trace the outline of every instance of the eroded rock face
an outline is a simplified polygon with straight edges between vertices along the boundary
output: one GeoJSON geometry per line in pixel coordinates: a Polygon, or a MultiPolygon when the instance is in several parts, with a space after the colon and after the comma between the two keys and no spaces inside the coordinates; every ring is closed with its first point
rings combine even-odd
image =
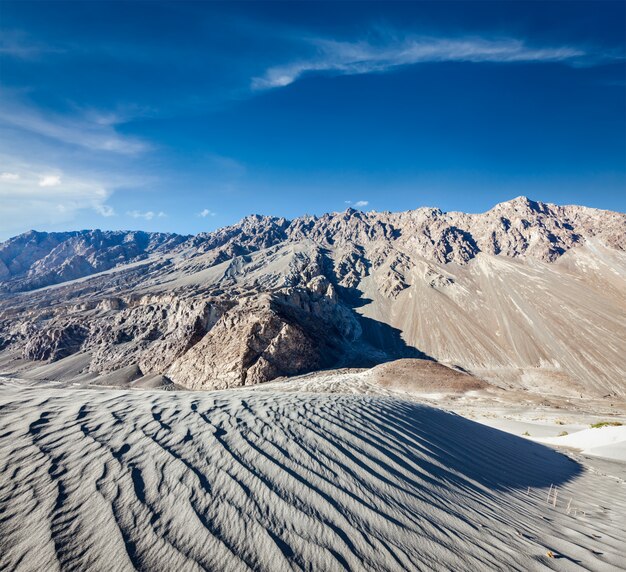
{"type": "Polygon", "coordinates": [[[503,369],[520,372],[520,379],[539,379],[537,371],[618,392],[625,376],[622,327],[626,302],[626,215],[574,206],[563,207],[539,203],[520,197],[480,214],[446,213],[429,207],[403,213],[364,213],[356,210],[292,220],[251,215],[235,225],[193,237],[160,234],[89,231],[65,233],[29,233],[0,244],[0,351],[17,352],[29,360],[53,362],[82,352],[89,357],[88,371],[101,374],[135,366],[145,375],[162,376],[189,388],[222,388],[250,384],[327,367],[370,365],[391,359],[426,355],[501,379],[503,369]],[[55,283],[55,288],[12,294],[55,283]],[[109,271],[87,280],[72,281],[105,270],[109,271]]]}
{"type": "Polygon", "coordinates": [[[59,323],[32,333],[25,344],[23,354],[26,359],[35,360],[44,360],[55,361],[73,354],[80,350],[87,336],[88,330],[83,323],[70,323],[59,323]]]}
{"type": "Polygon", "coordinates": [[[330,366],[340,360],[344,351],[359,340],[361,332],[358,321],[350,310],[341,303],[332,284],[322,274],[311,278],[306,287],[285,287],[270,294],[254,294],[233,299],[224,295],[206,298],[159,294],[106,299],[95,305],[76,305],[70,313],[65,309],[42,312],[20,327],[4,325],[9,333],[9,345],[22,346],[22,356],[28,359],[52,362],[79,352],[90,352],[89,371],[102,374],[136,365],[144,375],[163,374],[179,385],[191,388],[223,388],[263,382],[280,376],[292,375],[330,366]]]}
{"type": "MultiPolygon", "coordinates": [[[[313,283],[318,287],[318,292],[307,289],[289,288],[267,295],[244,297],[235,304],[219,304],[220,311],[214,311],[210,319],[204,319],[201,325],[196,321],[196,331],[178,330],[178,338],[188,340],[184,349],[180,346],[176,359],[172,360],[173,352],[165,344],[158,352],[174,362],[163,370],[168,378],[180,385],[194,389],[207,388],[218,389],[259,383],[282,376],[288,376],[331,366],[341,360],[343,352],[358,340],[361,332],[358,322],[351,312],[331,296],[327,296],[330,283],[322,292],[323,276],[313,283]]],[[[142,371],[161,370],[163,365],[143,359],[142,371]]],[[[109,348],[105,343],[103,349],[109,348]]]]}
{"type": "Polygon", "coordinates": [[[205,300],[181,299],[171,296],[145,296],[135,300],[130,300],[122,310],[103,314],[92,320],[88,336],[81,349],[92,353],[90,370],[98,372],[108,371],[133,364],[138,364],[144,373],[164,373],[174,360],[188,351],[203,338],[232,304],[225,300],[205,300]]]}

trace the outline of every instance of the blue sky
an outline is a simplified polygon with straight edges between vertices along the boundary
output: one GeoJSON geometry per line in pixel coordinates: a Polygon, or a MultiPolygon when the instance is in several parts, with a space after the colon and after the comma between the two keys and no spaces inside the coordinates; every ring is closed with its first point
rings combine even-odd
{"type": "Polygon", "coordinates": [[[626,11],[624,2],[335,2],[230,2],[0,2],[0,239],[31,229],[56,230],[83,228],[140,229],[195,233],[229,224],[252,212],[290,217],[344,210],[349,204],[365,210],[404,210],[424,206],[478,212],[521,194],[538,200],[626,211],[626,11]]]}

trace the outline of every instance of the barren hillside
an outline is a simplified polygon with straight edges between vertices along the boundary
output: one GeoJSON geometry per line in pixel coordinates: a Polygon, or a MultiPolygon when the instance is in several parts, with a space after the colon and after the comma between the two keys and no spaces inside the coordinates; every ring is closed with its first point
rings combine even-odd
{"type": "Polygon", "coordinates": [[[430,358],[465,370],[502,387],[521,387],[540,392],[581,395],[626,394],[626,214],[540,203],[520,197],[480,214],[446,213],[428,207],[402,213],[365,213],[354,210],[292,220],[252,215],[234,226],[191,237],[137,233],[29,233],[1,244],[0,372],[17,376],[90,382],[105,373],[116,372],[116,384],[147,383],[157,379],[191,388],[225,388],[263,382],[277,377],[332,367],[363,367],[403,357],[430,358]]]}

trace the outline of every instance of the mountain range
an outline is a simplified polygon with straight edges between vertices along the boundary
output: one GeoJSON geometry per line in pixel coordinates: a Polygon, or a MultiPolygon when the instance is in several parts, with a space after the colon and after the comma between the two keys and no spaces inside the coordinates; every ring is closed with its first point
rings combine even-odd
{"type": "Polygon", "coordinates": [[[544,394],[626,396],[626,214],[577,206],[558,206],[518,197],[477,215],[423,208],[401,213],[348,211],[293,219],[253,215],[232,226],[193,236],[159,233],[91,230],[51,233],[30,231],[0,244],[0,375],[90,383],[211,389],[248,385],[322,369],[367,367],[395,359],[412,357],[435,361],[504,389],[513,388],[544,394]]]}

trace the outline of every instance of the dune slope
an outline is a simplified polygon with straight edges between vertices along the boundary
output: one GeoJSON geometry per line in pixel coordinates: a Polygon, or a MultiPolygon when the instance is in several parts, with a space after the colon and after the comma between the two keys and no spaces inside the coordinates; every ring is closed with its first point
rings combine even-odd
{"type": "MultiPolygon", "coordinates": [[[[383,397],[232,391],[211,394],[51,389],[4,386],[0,394],[0,569],[181,570],[400,570],[569,569],[580,564],[592,569],[616,569],[621,561],[623,513],[578,497],[576,503],[585,503],[585,517],[565,514],[565,507],[545,504],[545,489],[554,484],[574,495],[577,486],[600,495],[604,481],[551,449],[426,406],[383,397]],[[553,550],[558,558],[547,558],[547,550],[553,550]]],[[[613,481],[612,503],[624,502],[624,486],[613,481]]]]}

